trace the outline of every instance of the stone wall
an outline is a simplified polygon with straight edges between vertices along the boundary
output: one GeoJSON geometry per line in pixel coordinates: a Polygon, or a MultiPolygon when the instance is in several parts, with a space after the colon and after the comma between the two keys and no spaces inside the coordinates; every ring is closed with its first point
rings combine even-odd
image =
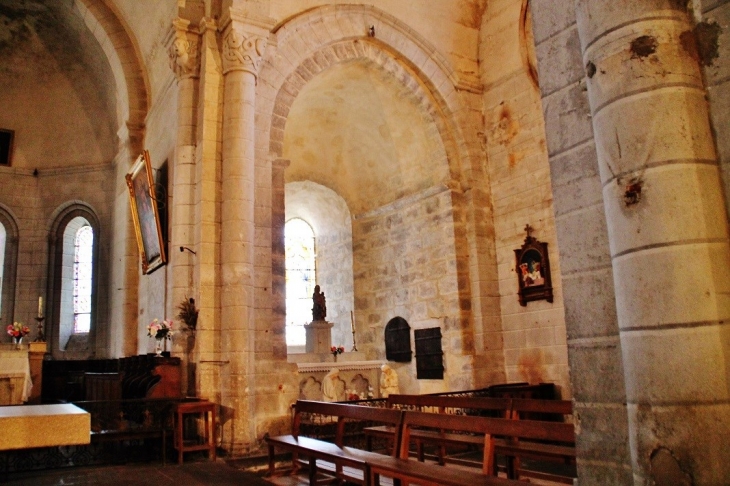
{"type": "Polygon", "coordinates": [[[389,363],[398,373],[402,393],[421,393],[468,388],[472,386],[471,360],[472,340],[469,325],[469,302],[460,299],[455,242],[455,212],[451,190],[437,186],[410,198],[379,209],[377,213],[356,218],[353,225],[353,252],[355,287],[355,303],[358,334],[358,349],[365,352],[368,360],[385,360],[384,328],[389,319],[399,316],[407,320],[411,328],[413,359],[410,363],[389,363]],[[416,380],[415,344],[412,337],[415,329],[441,327],[445,371],[443,380],[416,380]]]}
{"type": "Polygon", "coordinates": [[[19,231],[17,275],[15,294],[14,320],[30,324],[33,339],[36,329],[34,318],[37,314],[38,296],[44,296],[45,306],[51,305],[47,296],[49,236],[56,215],[65,207],[76,202],[83,202],[93,209],[101,223],[101,234],[94,236],[99,238],[99,280],[95,285],[97,295],[96,320],[93,324],[97,330],[96,356],[106,356],[109,330],[108,312],[109,300],[109,253],[112,235],[111,214],[111,166],[93,166],[87,167],[48,169],[41,171],[35,177],[30,170],[10,168],[0,168],[0,184],[3,188],[0,200],[15,216],[19,231]]]}
{"type": "Polygon", "coordinates": [[[568,369],[565,322],[562,294],[561,268],[553,212],[553,199],[539,90],[534,73],[534,51],[530,20],[524,2],[502,0],[490,2],[484,16],[480,36],[480,73],[485,87],[483,96],[486,146],[493,212],[506,376],[507,381],[556,382],[563,398],[572,397],[568,369]],[[518,286],[514,251],[524,243],[526,224],[532,226],[536,239],[548,243],[554,300],[551,304],[544,300],[529,302],[526,307],[520,306],[517,297],[518,286]]]}

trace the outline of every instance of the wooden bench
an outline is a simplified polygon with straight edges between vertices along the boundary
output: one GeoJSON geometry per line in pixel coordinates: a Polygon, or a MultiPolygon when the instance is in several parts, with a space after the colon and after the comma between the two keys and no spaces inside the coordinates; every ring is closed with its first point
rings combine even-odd
{"type": "MultiPolygon", "coordinates": [[[[393,426],[395,437],[399,437],[400,425],[403,412],[398,410],[354,405],[300,400],[296,402],[292,428],[292,434],[267,438],[269,461],[269,476],[276,475],[275,465],[276,449],[292,452],[293,473],[297,473],[300,455],[308,457],[310,486],[317,484],[317,475],[320,470],[317,461],[325,461],[334,465],[334,470],[330,472],[339,480],[344,480],[369,486],[369,461],[382,456],[381,454],[350,447],[344,445],[345,425],[348,420],[363,421],[387,424],[393,426]],[[334,443],[299,435],[300,427],[305,414],[319,415],[329,417],[336,423],[336,434],[334,443]],[[353,469],[360,472],[355,474],[353,469]]],[[[393,454],[397,454],[397,449],[393,449],[393,454]]]]}
{"type": "Polygon", "coordinates": [[[410,411],[405,411],[403,417],[400,443],[395,449],[400,451],[397,457],[382,455],[369,460],[370,484],[376,486],[380,484],[380,477],[385,476],[407,483],[414,483],[427,486],[460,486],[524,484],[513,480],[496,477],[495,456],[495,435],[533,439],[556,439],[570,440],[573,434],[572,425],[566,424],[531,421],[519,421],[496,418],[461,415],[439,414],[410,411]],[[416,433],[422,441],[429,434],[432,441],[437,444],[463,443],[462,439],[468,437],[470,442],[479,443],[482,449],[481,471],[471,470],[455,466],[445,466],[433,463],[426,463],[410,459],[409,454],[410,445],[416,433]]]}
{"type": "MultiPolygon", "coordinates": [[[[456,397],[432,395],[414,395],[394,394],[387,397],[387,404],[389,408],[439,413],[474,415],[480,415],[487,414],[495,417],[508,418],[511,406],[511,400],[503,398],[469,397],[456,397]]],[[[373,439],[383,439],[391,442],[393,438],[393,427],[389,426],[366,427],[363,431],[366,436],[368,450],[372,450],[373,439]]],[[[423,441],[419,440],[418,434],[414,434],[413,438],[417,447],[419,460],[423,460],[423,441]]],[[[442,465],[445,452],[442,447],[439,456],[442,465]]]]}
{"type": "MultiPolygon", "coordinates": [[[[515,419],[533,418],[563,421],[565,415],[572,415],[572,402],[560,400],[516,399],[496,398],[453,397],[426,395],[393,395],[387,399],[389,406],[401,408],[431,411],[441,413],[456,413],[476,415],[491,411],[498,416],[515,419]]],[[[575,464],[575,453],[574,439],[567,440],[565,444],[552,444],[532,441],[519,442],[506,438],[495,438],[495,451],[497,455],[505,456],[507,460],[506,470],[509,478],[517,479],[521,476],[528,476],[572,484],[572,477],[521,469],[521,458],[575,464]]],[[[464,461],[454,457],[447,458],[446,451],[447,446],[466,447],[475,447],[481,445],[478,437],[459,434],[441,436],[430,431],[415,430],[411,434],[411,440],[415,444],[417,459],[424,461],[424,444],[432,444],[438,447],[437,455],[439,463],[444,464],[447,460],[459,464],[467,464],[474,461],[464,461]]],[[[372,440],[376,438],[393,440],[393,428],[389,426],[365,427],[368,451],[372,449],[372,440]]]]}

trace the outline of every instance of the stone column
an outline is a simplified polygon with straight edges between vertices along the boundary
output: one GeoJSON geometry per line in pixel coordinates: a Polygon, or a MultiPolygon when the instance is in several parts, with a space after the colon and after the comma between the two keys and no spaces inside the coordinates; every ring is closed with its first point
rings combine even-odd
{"type": "Polygon", "coordinates": [[[222,157],[221,308],[222,354],[229,362],[222,379],[222,407],[233,409],[234,419],[226,421],[223,432],[224,446],[234,454],[247,452],[255,435],[253,428],[252,382],[254,370],[252,364],[254,349],[253,335],[255,331],[254,320],[254,193],[255,187],[254,168],[255,90],[259,67],[267,41],[268,31],[250,24],[244,19],[239,19],[233,18],[223,30],[223,57],[224,91],[222,157]]]}
{"type": "Polygon", "coordinates": [[[285,215],[285,172],[290,164],[290,160],[277,158],[272,161],[272,282],[272,321],[271,326],[274,336],[274,358],[285,360],[287,356],[286,339],[286,276],[285,243],[284,233],[286,220],[285,215]]]}
{"type": "Polygon", "coordinates": [[[196,361],[195,384],[198,395],[220,403],[221,388],[220,381],[224,365],[221,353],[220,334],[220,243],[221,224],[220,219],[221,194],[220,187],[220,122],[223,108],[220,102],[223,96],[223,76],[221,72],[221,53],[217,21],[204,17],[199,24],[201,47],[200,51],[201,67],[198,107],[198,144],[196,148],[195,186],[195,232],[196,264],[193,278],[196,291],[196,305],[199,311],[192,361],[196,361]]]}
{"type": "MultiPolygon", "coordinates": [[[[195,220],[194,211],[196,131],[197,125],[197,96],[200,73],[199,36],[197,29],[191,29],[189,20],[178,18],[173,21],[174,34],[173,41],[168,50],[171,68],[175,74],[178,85],[177,122],[178,127],[173,170],[170,252],[169,257],[172,277],[168,282],[171,297],[165,304],[167,318],[177,317],[178,306],[185,298],[196,297],[193,286],[193,271],[196,261],[194,238],[195,220]],[[179,251],[180,247],[189,247],[191,251],[179,251]]],[[[185,351],[188,343],[185,334],[179,334],[175,341],[175,351],[185,351]]],[[[190,373],[184,373],[183,389],[192,391],[189,383],[190,373]]],[[[187,353],[182,356],[186,363],[186,369],[189,365],[187,353]]],[[[177,326],[184,325],[178,321],[177,326]]]]}
{"type": "Polygon", "coordinates": [[[690,19],[683,0],[576,0],[577,15],[598,157],[611,252],[629,418],[629,442],[635,484],[685,484],[720,485],[730,477],[730,449],[724,445],[730,433],[730,382],[728,372],[729,353],[730,282],[721,276],[730,263],[727,222],[704,89],[690,19]]]}

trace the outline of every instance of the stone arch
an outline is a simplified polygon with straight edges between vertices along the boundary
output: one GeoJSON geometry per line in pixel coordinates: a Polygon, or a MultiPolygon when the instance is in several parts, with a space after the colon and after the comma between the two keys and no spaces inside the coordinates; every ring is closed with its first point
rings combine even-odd
{"type": "Polygon", "coordinates": [[[150,103],[150,92],[147,74],[143,67],[141,52],[129,28],[114,3],[106,0],[75,0],[74,5],[78,10],[89,29],[96,38],[107,57],[116,81],[118,102],[118,114],[120,130],[120,138],[129,137],[132,147],[132,154],[141,151],[145,122],[150,103]],[[121,108],[126,107],[126,111],[121,108]]]}
{"type": "Polygon", "coordinates": [[[90,225],[94,233],[93,250],[92,284],[91,307],[91,328],[87,340],[90,355],[95,354],[98,317],[99,312],[97,303],[99,296],[99,289],[104,288],[99,282],[100,252],[100,243],[102,239],[100,222],[96,212],[90,205],[82,201],[74,200],[59,207],[53,214],[49,234],[49,246],[48,287],[47,294],[51,302],[47,307],[46,324],[47,340],[50,344],[49,351],[56,358],[63,357],[59,339],[60,331],[60,317],[63,270],[64,232],[69,223],[79,217],[84,218],[90,225]]]}
{"type": "Polygon", "coordinates": [[[465,117],[467,112],[457,90],[476,92],[480,89],[459,79],[455,71],[437,49],[405,24],[390,15],[371,6],[349,5],[335,5],[312,9],[288,21],[274,30],[276,50],[262,65],[260,76],[261,103],[257,103],[257,113],[271,119],[268,129],[269,153],[280,157],[283,152],[284,129],[288,113],[301,88],[312,78],[329,67],[342,62],[358,59],[366,59],[380,70],[396,78],[414,98],[424,114],[428,114],[435,124],[445,147],[452,180],[463,181],[462,176],[476,169],[478,143],[477,134],[460,128],[469,126],[465,117]],[[375,26],[376,37],[366,37],[368,25],[375,26]]]}
{"type": "Polygon", "coordinates": [[[3,323],[12,323],[14,320],[14,306],[16,299],[16,289],[17,267],[19,236],[19,231],[17,223],[17,219],[11,210],[6,206],[0,203],[0,222],[5,229],[6,237],[4,256],[4,267],[2,287],[2,307],[0,314],[3,323]]]}

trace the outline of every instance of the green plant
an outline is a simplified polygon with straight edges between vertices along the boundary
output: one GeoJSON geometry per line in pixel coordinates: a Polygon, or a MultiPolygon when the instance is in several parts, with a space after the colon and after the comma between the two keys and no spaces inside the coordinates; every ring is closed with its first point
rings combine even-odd
{"type": "Polygon", "coordinates": [[[187,328],[193,332],[195,331],[197,324],[198,315],[199,311],[196,307],[194,298],[188,298],[190,299],[185,299],[179,304],[178,308],[179,312],[177,317],[185,324],[187,328]]]}

